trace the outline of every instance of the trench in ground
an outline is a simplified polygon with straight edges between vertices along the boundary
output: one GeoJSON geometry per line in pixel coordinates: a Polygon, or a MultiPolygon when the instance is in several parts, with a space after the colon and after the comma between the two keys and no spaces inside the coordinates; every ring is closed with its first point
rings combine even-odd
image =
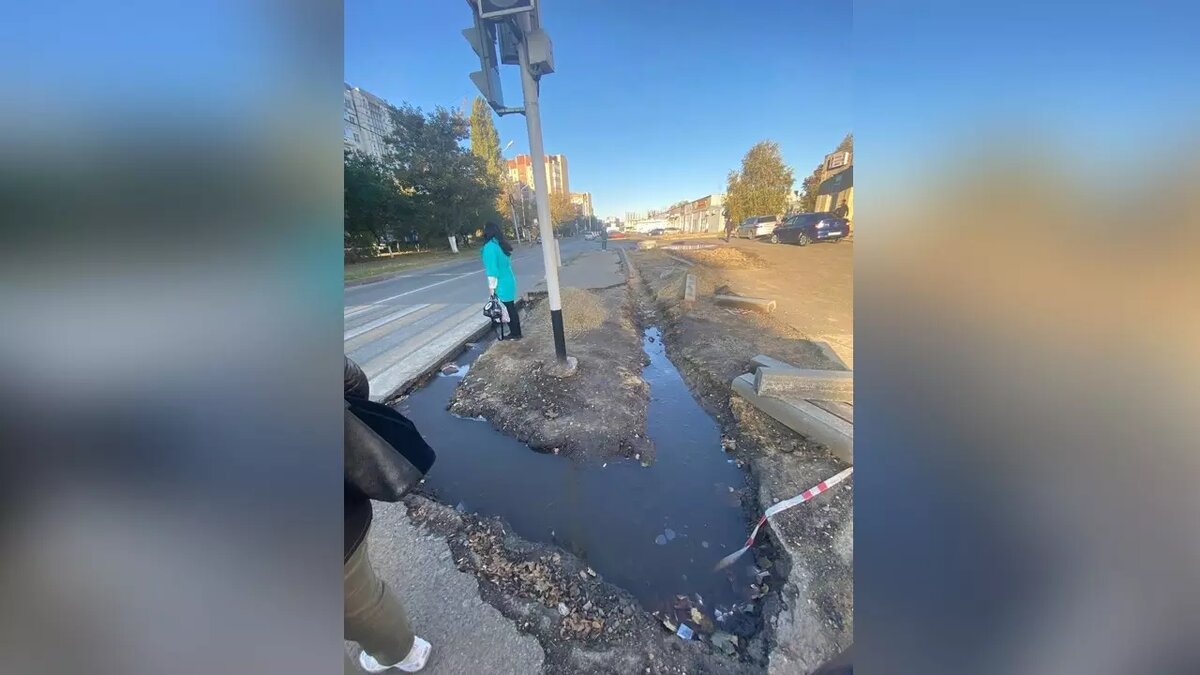
{"type": "Polygon", "coordinates": [[[641,373],[650,388],[647,431],[656,446],[656,461],[645,467],[636,458],[591,462],[533,451],[526,445],[493,429],[485,420],[457,417],[446,409],[455,388],[487,344],[471,345],[456,361],[461,370],[455,376],[437,375],[397,405],[418,427],[439,456],[426,479],[426,487],[439,501],[480,515],[501,517],[521,538],[555,544],[575,553],[608,581],[629,591],[648,610],[668,610],[677,595],[699,596],[710,618],[714,607],[725,609],[751,599],[753,571],[746,563],[716,573],[714,563],[744,543],[748,529],[739,498],[747,487],[744,473],[722,449],[719,427],[697,402],[666,353],[658,328],[644,330],[643,347],[650,360],[641,373]]]}

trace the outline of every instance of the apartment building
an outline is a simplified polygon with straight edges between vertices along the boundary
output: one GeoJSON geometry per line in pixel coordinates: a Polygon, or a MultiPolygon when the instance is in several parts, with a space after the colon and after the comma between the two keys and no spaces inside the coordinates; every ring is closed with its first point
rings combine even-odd
{"type": "Polygon", "coordinates": [[[384,139],[393,132],[387,101],[363,89],[344,83],[344,148],[348,150],[358,150],[379,158],[384,154],[386,147],[384,139]]]}

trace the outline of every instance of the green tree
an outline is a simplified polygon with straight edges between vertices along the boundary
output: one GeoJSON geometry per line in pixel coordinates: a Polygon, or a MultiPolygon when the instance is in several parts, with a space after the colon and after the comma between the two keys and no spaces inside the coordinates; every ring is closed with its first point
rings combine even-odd
{"type": "Polygon", "coordinates": [[[571,203],[569,194],[562,192],[558,192],[550,195],[549,202],[552,224],[556,226],[573,220],[578,214],[578,209],[576,205],[571,203]]]}
{"type": "Polygon", "coordinates": [[[383,163],[386,170],[409,200],[412,206],[408,226],[424,242],[446,241],[447,236],[473,233],[479,230],[485,220],[499,218],[496,207],[498,189],[488,176],[485,162],[461,145],[469,136],[467,119],[458,111],[439,107],[430,114],[408,105],[392,108],[393,133],[387,140],[388,147],[383,163]]]}
{"type": "Polygon", "coordinates": [[[502,156],[499,136],[494,124],[492,110],[482,97],[476,97],[473,102],[470,118],[470,130],[471,152],[483,162],[487,179],[497,188],[496,209],[504,221],[508,221],[509,203],[507,169],[502,156]]]}
{"type": "Polygon", "coordinates": [[[731,218],[737,223],[750,216],[759,215],[778,215],[784,212],[788,195],[794,182],[792,169],[783,162],[778,143],[771,141],[762,141],[752,146],[742,159],[741,170],[731,172],[727,180],[727,196],[731,218]]]}
{"type": "Polygon", "coordinates": [[[824,179],[824,164],[822,163],[816,166],[811,174],[802,180],[802,189],[800,203],[800,208],[801,212],[811,213],[815,210],[818,191],[821,183],[824,179]]]}
{"type": "Polygon", "coordinates": [[[373,246],[385,241],[400,240],[404,237],[403,223],[412,213],[411,200],[392,179],[381,162],[370,155],[354,151],[345,153],[344,162],[344,231],[346,247],[351,249],[355,258],[373,254],[373,246]]]}

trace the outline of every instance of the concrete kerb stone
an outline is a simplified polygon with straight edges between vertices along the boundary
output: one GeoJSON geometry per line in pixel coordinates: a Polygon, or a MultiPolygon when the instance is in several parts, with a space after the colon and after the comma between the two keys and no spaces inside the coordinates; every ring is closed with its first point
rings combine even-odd
{"type": "Polygon", "coordinates": [[[722,305],[732,306],[744,309],[748,309],[765,313],[769,313],[775,310],[777,305],[776,301],[767,299],[743,296],[729,295],[714,295],[713,298],[717,304],[722,305]]]}
{"type": "Polygon", "coordinates": [[[696,301],[696,288],[697,282],[695,274],[687,274],[685,280],[684,297],[684,301],[690,303],[696,301]]]}
{"type": "Polygon", "coordinates": [[[806,400],[759,395],[755,390],[753,374],[746,373],[735,378],[731,384],[734,391],[760,410],[801,435],[823,444],[836,456],[848,463],[853,463],[853,424],[830,412],[806,400]]]}
{"type": "Polygon", "coordinates": [[[772,367],[758,367],[754,375],[755,390],[760,395],[788,398],[813,399],[823,401],[853,402],[853,373],[845,370],[820,370],[772,367]]]}

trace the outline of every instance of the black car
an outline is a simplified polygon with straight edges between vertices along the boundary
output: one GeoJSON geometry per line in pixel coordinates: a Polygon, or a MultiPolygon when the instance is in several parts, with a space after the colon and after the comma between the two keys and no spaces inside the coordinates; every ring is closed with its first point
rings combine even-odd
{"type": "Polygon", "coordinates": [[[790,216],[780,225],[775,228],[769,240],[773,243],[793,243],[803,246],[815,241],[839,241],[849,234],[849,225],[846,219],[838,217],[828,211],[818,213],[803,213],[790,216]]]}

